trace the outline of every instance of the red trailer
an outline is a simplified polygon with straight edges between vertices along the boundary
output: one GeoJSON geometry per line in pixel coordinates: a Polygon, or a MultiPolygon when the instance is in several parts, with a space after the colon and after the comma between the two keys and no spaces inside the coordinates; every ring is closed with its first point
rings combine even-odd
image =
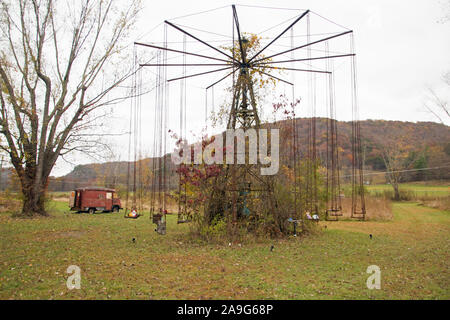
{"type": "Polygon", "coordinates": [[[117,195],[115,189],[104,188],[98,187],[86,187],[84,188],[79,188],[71,192],[69,203],[70,209],[71,211],[95,213],[97,211],[106,211],[119,212],[120,209],[122,209],[120,200],[117,195]]]}

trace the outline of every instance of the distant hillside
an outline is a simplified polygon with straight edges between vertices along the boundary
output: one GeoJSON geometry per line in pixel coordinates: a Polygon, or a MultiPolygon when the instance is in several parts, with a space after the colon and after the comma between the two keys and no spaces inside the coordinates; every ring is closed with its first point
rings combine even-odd
{"type": "MultiPolygon", "coordinates": [[[[396,141],[401,141],[411,146],[412,150],[419,152],[422,156],[421,166],[425,168],[432,168],[450,165],[450,127],[445,125],[432,122],[421,122],[417,123],[396,121],[376,120],[361,121],[361,126],[363,150],[363,155],[366,170],[384,171],[385,167],[381,155],[381,149],[384,142],[389,140],[396,141]]],[[[133,177],[133,165],[123,161],[99,164],[77,165],[72,172],[65,176],[57,178],[51,178],[49,189],[53,191],[67,191],[77,187],[92,185],[101,185],[124,188],[127,182],[128,170],[130,170],[130,177],[133,177]]],[[[338,122],[338,138],[340,154],[340,163],[344,174],[351,165],[351,122],[338,122]]],[[[412,172],[404,177],[407,180],[450,179],[450,170],[446,168],[412,172]]],[[[275,124],[268,124],[269,127],[280,127],[282,137],[280,149],[283,157],[289,159],[291,140],[288,132],[292,127],[292,121],[281,121],[275,124]]],[[[316,123],[317,141],[317,152],[319,157],[324,159],[326,154],[326,119],[318,118],[316,123]]],[[[302,118],[297,120],[297,128],[299,135],[300,157],[307,152],[307,141],[310,119],[302,118]]],[[[175,167],[170,160],[170,156],[166,156],[165,161],[168,167],[169,175],[167,179],[174,186],[178,183],[174,174],[175,167]]],[[[137,172],[138,175],[149,177],[148,171],[152,168],[154,159],[143,159],[142,172],[137,172]]],[[[5,189],[10,179],[9,169],[4,169],[2,173],[2,182],[0,188],[5,189]]]]}
{"type": "MultiPolygon", "coordinates": [[[[412,157],[417,159],[413,166],[414,169],[426,169],[403,174],[404,181],[412,181],[446,179],[450,179],[450,172],[449,167],[429,170],[426,168],[435,168],[450,165],[450,127],[445,125],[432,122],[422,122],[414,123],[410,122],[379,120],[366,120],[361,122],[362,148],[364,167],[366,171],[387,171],[381,154],[387,143],[391,143],[399,148],[407,147],[410,151],[412,157]]],[[[337,122],[338,132],[339,161],[343,175],[349,175],[352,162],[352,146],[351,142],[352,132],[352,122],[337,122]]],[[[327,118],[318,118],[316,122],[316,149],[319,158],[326,159],[327,141],[327,118]]],[[[297,119],[298,138],[300,147],[299,153],[300,157],[307,154],[309,125],[310,119],[297,119]]],[[[286,139],[281,141],[280,151],[290,152],[290,136],[286,139]]],[[[276,123],[269,126],[292,127],[292,121],[276,123]]],[[[368,174],[366,181],[373,181],[373,176],[368,174]]],[[[376,175],[383,181],[384,183],[384,175],[376,175]]],[[[380,182],[379,178],[375,182],[380,182]]]]}
{"type": "MultiPolygon", "coordinates": [[[[396,121],[376,120],[361,121],[362,148],[365,167],[370,170],[386,170],[381,155],[383,146],[388,141],[398,142],[410,146],[412,150],[423,154],[426,158],[426,163],[427,167],[437,167],[446,164],[450,164],[450,127],[445,125],[432,122],[421,122],[417,123],[396,121]]],[[[338,144],[340,148],[340,161],[343,168],[351,166],[351,143],[352,127],[351,122],[338,122],[338,144]]],[[[323,158],[325,158],[326,146],[326,119],[317,119],[317,153],[323,158]]],[[[298,124],[299,136],[301,146],[307,146],[308,119],[299,119],[298,124]]],[[[450,178],[449,174],[450,170],[446,170],[446,177],[450,178]]]]}

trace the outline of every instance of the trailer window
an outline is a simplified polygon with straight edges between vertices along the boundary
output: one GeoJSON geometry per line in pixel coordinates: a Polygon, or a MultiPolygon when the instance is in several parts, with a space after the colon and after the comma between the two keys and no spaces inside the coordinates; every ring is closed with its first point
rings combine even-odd
{"type": "Polygon", "coordinates": [[[111,198],[112,200],[112,193],[108,192],[107,194],[106,192],[106,199],[110,200],[111,198]]]}
{"type": "Polygon", "coordinates": [[[104,199],[105,197],[105,195],[103,194],[99,194],[98,197],[98,199],[104,199]]]}

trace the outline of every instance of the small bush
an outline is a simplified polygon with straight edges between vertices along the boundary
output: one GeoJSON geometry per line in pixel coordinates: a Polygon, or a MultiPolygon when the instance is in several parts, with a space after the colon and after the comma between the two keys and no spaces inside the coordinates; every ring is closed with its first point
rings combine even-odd
{"type": "Polygon", "coordinates": [[[197,228],[199,236],[205,240],[210,241],[212,240],[217,241],[223,240],[227,232],[227,224],[225,220],[220,216],[216,216],[213,221],[209,224],[203,223],[201,221],[197,221],[197,228]]]}

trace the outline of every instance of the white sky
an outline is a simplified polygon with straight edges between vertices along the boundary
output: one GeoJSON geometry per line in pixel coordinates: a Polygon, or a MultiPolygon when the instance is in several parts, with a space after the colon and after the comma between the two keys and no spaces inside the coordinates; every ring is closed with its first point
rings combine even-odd
{"type": "MultiPolygon", "coordinates": [[[[172,0],[160,1],[148,0],[143,2],[145,7],[140,17],[136,39],[142,42],[158,42],[162,33],[162,27],[151,30],[163,21],[188,14],[232,4],[309,9],[329,19],[354,31],[357,59],[360,118],[412,121],[435,121],[434,117],[425,111],[423,104],[427,87],[431,87],[443,95],[450,95],[445,89],[441,80],[444,73],[450,70],[450,22],[438,23],[450,10],[450,1],[436,0],[314,0],[294,1],[288,0],[266,1],[232,1],[204,0],[186,1],[172,0]]],[[[237,6],[242,31],[257,32],[264,26],[269,27],[300,13],[303,11],[289,11],[254,9],[254,14],[247,8],[237,6]],[[248,30],[254,26],[256,30],[248,30]]],[[[205,89],[208,82],[199,82],[188,81],[188,108],[193,111],[188,119],[188,130],[203,125],[200,119],[204,119],[205,89]],[[192,109],[194,105],[200,105],[198,110],[192,109]],[[196,85],[199,93],[194,94],[196,85]]],[[[216,30],[231,35],[231,28],[225,27],[222,21],[231,22],[231,7],[209,14],[203,14],[187,20],[173,20],[177,23],[200,26],[211,31],[216,30]]],[[[117,107],[114,116],[118,121],[115,126],[118,131],[127,129],[128,124],[127,113],[129,102],[117,107]]],[[[57,164],[52,175],[59,176],[69,172],[74,168],[63,162],[57,164]]],[[[113,142],[122,154],[115,159],[126,160],[128,156],[123,154],[126,141],[119,138],[113,142]]],[[[338,112],[338,119],[350,120],[348,111],[338,112]]],[[[211,37],[200,32],[188,30],[203,39],[211,41],[211,37]]],[[[144,127],[150,128],[154,120],[144,120],[144,127]]],[[[78,158],[79,164],[92,162],[91,160],[78,158]]],[[[154,98],[148,97],[143,103],[148,106],[154,98]]],[[[284,30],[282,26],[274,31],[273,35],[284,30]]],[[[333,32],[343,32],[338,26],[333,32]]],[[[338,103],[338,110],[346,109],[338,103]]],[[[218,94],[216,90],[215,99],[221,100],[218,94]]],[[[301,89],[295,91],[302,97],[301,89]]],[[[218,73],[213,79],[221,78],[218,73]]],[[[173,118],[178,113],[174,109],[173,118]]],[[[151,117],[152,110],[147,115],[151,117]]]]}
{"type": "MultiPolygon", "coordinates": [[[[450,70],[450,23],[443,24],[438,22],[445,14],[445,8],[450,11],[450,4],[437,0],[337,0],[291,1],[287,0],[267,1],[213,1],[177,1],[169,0],[167,1],[145,1],[145,25],[155,25],[163,20],[228,4],[246,4],[267,6],[310,9],[336,22],[354,30],[358,65],[358,82],[360,93],[359,100],[361,118],[402,120],[407,121],[420,121],[434,119],[423,112],[422,103],[425,86],[436,88],[441,87],[441,77],[444,72],[450,70]]],[[[270,10],[266,16],[270,22],[270,10]]]]}

